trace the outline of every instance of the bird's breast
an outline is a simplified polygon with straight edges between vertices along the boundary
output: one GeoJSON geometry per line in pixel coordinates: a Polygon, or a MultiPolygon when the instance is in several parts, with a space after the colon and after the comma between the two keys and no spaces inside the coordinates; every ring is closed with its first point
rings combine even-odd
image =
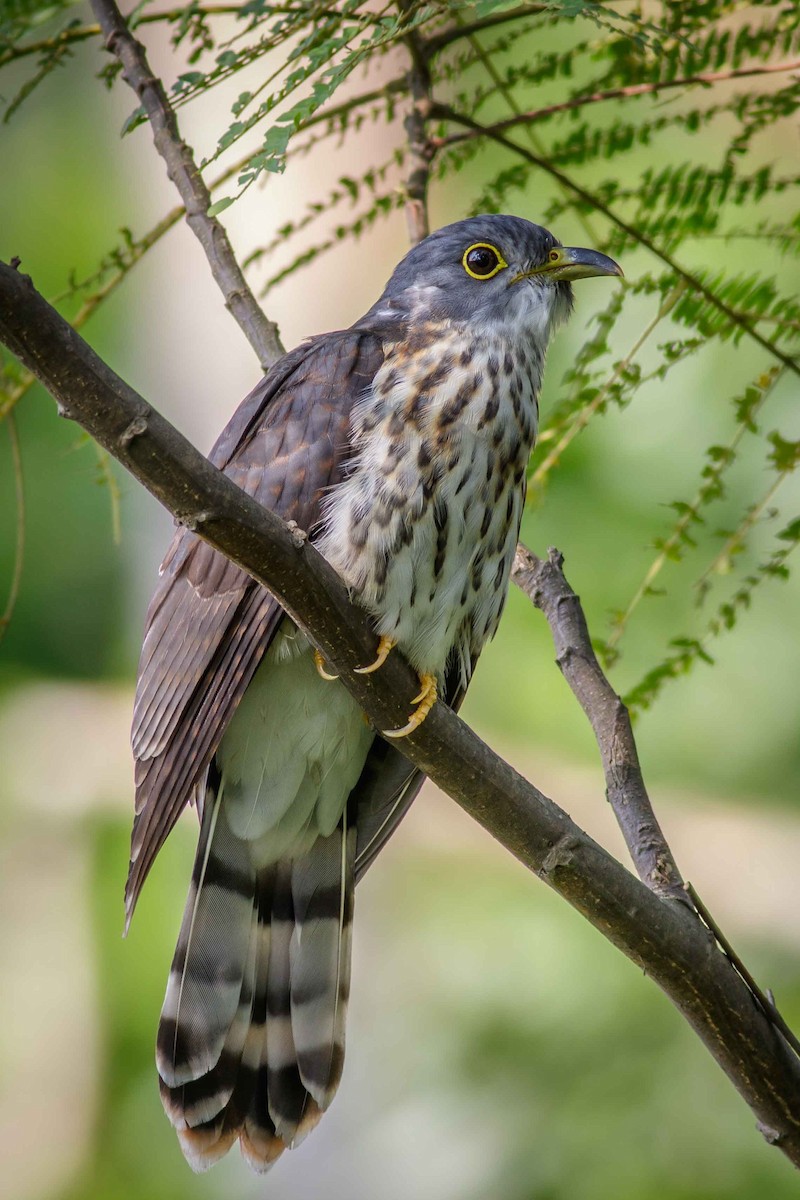
{"type": "Polygon", "coordinates": [[[442,675],[452,654],[458,658],[465,680],[481,646],[494,633],[504,604],[524,500],[526,469],[537,429],[537,398],[544,356],[535,350],[497,336],[469,337],[443,330],[438,337],[421,337],[416,348],[405,343],[390,348],[368,396],[354,410],[351,433],[356,452],[348,476],[328,496],[320,549],[376,619],[379,633],[391,635],[417,671],[442,675]]]}

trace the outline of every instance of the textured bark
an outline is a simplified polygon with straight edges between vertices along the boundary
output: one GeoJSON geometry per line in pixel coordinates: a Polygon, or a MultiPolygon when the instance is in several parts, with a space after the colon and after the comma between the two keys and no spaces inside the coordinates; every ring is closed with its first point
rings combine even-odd
{"type": "MultiPolygon", "coordinates": [[[[800,1166],[800,1061],[704,923],[690,907],[647,888],[574,824],[564,812],[499,758],[447,707],[438,703],[419,731],[397,745],[528,868],[562,896],[659,985],[699,1035],[754,1112],[763,1135],[800,1166]]],[[[0,338],[54,395],[62,414],[76,421],[123,463],[176,517],[266,585],[310,635],[377,728],[392,728],[404,720],[418,683],[408,664],[394,654],[376,675],[354,675],[353,666],[370,660],[377,643],[365,614],[350,604],[346,589],[303,535],[254,502],[217,470],[96,355],[14,267],[0,264],[0,338]]]]}

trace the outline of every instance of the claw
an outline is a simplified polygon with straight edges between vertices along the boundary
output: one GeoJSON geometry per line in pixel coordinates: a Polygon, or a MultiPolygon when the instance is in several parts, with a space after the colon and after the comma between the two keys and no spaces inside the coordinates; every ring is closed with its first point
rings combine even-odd
{"type": "Polygon", "coordinates": [[[384,737],[399,738],[407,736],[416,730],[425,720],[437,700],[437,679],[434,675],[425,674],[420,676],[421,691],[411,702],[419,705],[411,715],[407,724],[399,729],[382,731],[384,737]]]}
{"type": "Polygon", "coordinates": [[[315,648],[314,653],[314,660],[317,671],[321,678],[327,681],[333,681],[339,679],[338,675],[329,673],[325,668],[325,662],[324,658],[319,650],[315,648]]]}
{"type": "Polygon", "coordinates": [[[366,667],[359,668],[355,668],[355,673],[366,674],[372,673],[381,667],[396,644],[392,638],[386,635],[382,635],[379,642],[376,659],[366,667]]]}

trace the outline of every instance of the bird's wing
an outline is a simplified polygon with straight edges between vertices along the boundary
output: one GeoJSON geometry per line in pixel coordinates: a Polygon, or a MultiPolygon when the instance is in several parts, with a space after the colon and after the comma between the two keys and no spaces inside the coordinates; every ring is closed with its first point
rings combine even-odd
{"type": "MultiPolygon", "coordinates": [[[[126,899],[129,918],[152,861],[194,791],[201,792],[208,765],[235,710],[284,614],[270,593],[229,560],[184,528],[176,533],[161,567],[159,582],[149,608],[139,668],[132,733],[136,786],[136,807],[126,899]]],[[[363,398],[384,358],[381,341],[366,331],[345,331],[309,340],[277,363],[237,410],[212,450],[210,460],[259,502],[313,535],[324,494],[340,480],[351,452],[349,422],[353,405],[363,398]]]]}

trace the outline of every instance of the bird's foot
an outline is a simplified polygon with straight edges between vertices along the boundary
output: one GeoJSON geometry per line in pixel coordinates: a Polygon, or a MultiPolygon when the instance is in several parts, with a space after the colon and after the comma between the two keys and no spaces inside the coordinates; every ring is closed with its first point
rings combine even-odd
{"type": "Polygon", "coordinates": [[[339,679],[338,675],[329,673],[326,669],[325,659],[319,650],[315,648],[314,653],[314,660],[317,671],[321,678],[326,681],[333,681],[339,679]]]}
{"type": "Polygon", "coordinates": [[[421,691],[411,702],[419,705],[411,715],[407,724],[399,729],[383,731],[383,736],[396,739],[408,736],[422,724],[437,701],[437,680],[435,675],[423,674],[420,678],[421,691]]]}
{"type": "Polygon", "coordinates": [[[382,635],[379,642],[377,653],[375,660],[367,666],[359,668],[355,668],[355,673],[364,674],[368,674],[372,673],[380,668],[386,660],[390,652],[396,644],[395,640],[386,635],[382,635]]]}

